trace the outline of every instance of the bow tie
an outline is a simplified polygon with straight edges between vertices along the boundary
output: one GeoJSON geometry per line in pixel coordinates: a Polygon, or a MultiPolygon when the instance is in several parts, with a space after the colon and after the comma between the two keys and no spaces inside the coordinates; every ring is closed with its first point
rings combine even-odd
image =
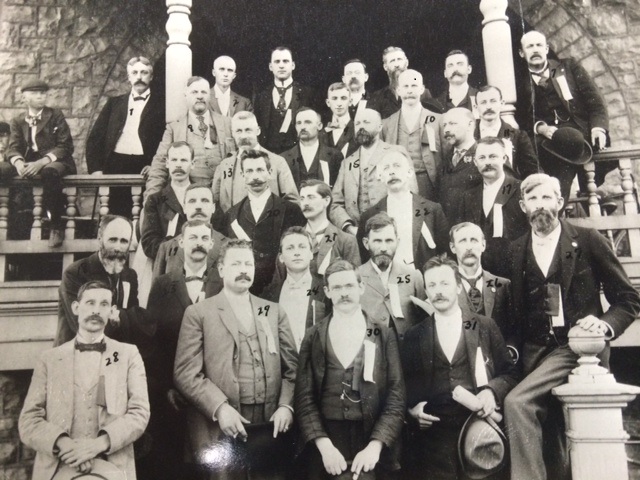
{"type": "Polygon", "coordinates": [[[147,97],[143,96],[134,96],[133,99],[135,101],[145,101],[147,97]]]}
{"type": "Polygon", "coordinates": [[[204,276],[197,276],[193,275],[195,276],[189,276],[185,278],[185,282],[198,281],[204,282],[204,276]]]}
{"type": "Polygon", "coordinates": [[[35,116],[28,115],[25,117],[25,121],[27,122],[30,127],[35,127],[40,119],[41,119],[41,114],[37,114],[39,115],[33,115],[35,116]]]}
{"type": "Polygon", "coordinates": [[[75,349],[81,352],[92,351],[100,352],[101,353],[105,352],[106,348],[106,343],[103,341],[95,343],[87,344],[76,341],[75,344],[75,349]]]}

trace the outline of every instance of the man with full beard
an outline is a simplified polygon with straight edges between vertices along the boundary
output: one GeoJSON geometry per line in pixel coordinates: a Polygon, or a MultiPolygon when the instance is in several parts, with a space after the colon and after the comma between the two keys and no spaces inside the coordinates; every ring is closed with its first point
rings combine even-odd
{"type": "MultiPolygon", "coordinates": [[[[511,244],[511,275],[515,317],[520,323],[519,345],[525,378],[505,399],[505,418],[511,452],[511,478],[515,480],[546,479],[551,471],[554,478],[567,478],[568,460],[564,446],[563,417],[559,405],[551,406],[553,388],[565,383],[571,370],[578,366],[578,355],[568,347],[568,330],[576,325],[586,332],[602,335],[609,340],[622,334],[640,312],[640,298],[605,238],[595,230],[574,226],[557,218],[564,203],[559,180],[544,174],[532,174],[522,182],[520,204],[531,225],[531,231],[511,244]],[[610,306],[604,314],[600,298],[601,287],[610,306]]],[[[609,345],[600,355],[604,365],[608,367],[609,345]]]]}
{"type": "MultiPolygon", "coordinates": [[[[355,235],[361,214],[365,212],[369,207],[378,203],[386,194],[386,186],[380,181],[378,165],[381,159],[391,150],[400,150],[405,151],[403,147],[391,145],[383,141],[379,138],[382,127],[382,121],[380,115],[377,111],[367,108],[357,114],[354,123],[356,134],[356,141],[360,148],[343,161],[332,192],[333,201],[330,212],[331,222],[343,230],[355,235]]],[[[413,191],[418,191],[414,175],[411,183],[413,191]]]]}
{"type": "MultiPolygon", "coordinates": [[[[400,109],[402,104],[402,100],[397,90],[399,75],[407,69],[409,65],[409,61],[403,49],[398,47],[390,46],[383,51],[383,67],[389,78],[389,85],[373,93],[367,107],[375,110],[379,112],[382,119],[386,119],[400,109]]],[[[443,109],[437,101],[433,99],[429,90],[425,88],[421,96],[421,100],[426,107],[439,112],[443,109]]]]}
{"type": "Polygon", "coordinates": [[[98,232],[99,251],[70,265],[64,270],[59,290],[58,325],[54,346],[60,345],[74,338],[78,330],[78,319],[71,306],[78,297],[78,292],[81,286],[90,281],[100,281],[110,286],[114,297],[114,311],[104,332],[111,338],[129,343],[134,343],[151,332],[150,325],[145,324],[142,310],[138,305],[138,281],[136,272],[127,265],[133,228],[130,220],[121,216],[107,215],[102,218],[98,232]]]}

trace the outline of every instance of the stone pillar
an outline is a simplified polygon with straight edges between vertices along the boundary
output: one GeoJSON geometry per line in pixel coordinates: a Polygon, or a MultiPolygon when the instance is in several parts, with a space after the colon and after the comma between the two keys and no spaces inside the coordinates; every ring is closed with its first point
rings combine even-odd
{"type": "Polygon", "coordinates": [[[166,121],[170,122],[183,115],[186,111],[184,92],[187,80],[192,74],[192,55],[189,38],[192,28],[189,16],[193,0],[166,0],[168,17],[166,25],[168,36],[166,55],[166,121]]]}
{"type": "Polygon", "coordinates": [[[486,69],[487,81],[489,85],[497,86],[502,92],[505,103],[501,115],[503,120],[517,127],[514,115],[516,99],[516,91],[511,32],[506,14],[508,0],[481,0],[480,9],[483,15],[483,46],[486,69]]]}
{"type": "Polygon", "coordinates": [[[612,375],[604,368],[598,365],[599,361],[596,356],[605,346],[604,336],[585,331],[576,325],[569,333],[569,347],[580,356],[579,365],[569,376],[568,383],[553,389],[553,394],[557,396],[563,404],[566,422],[566,433],[572,471],[572,480],[593,480],[607,478],[628,479],[627,457],[624,443],[629,437],[623,428],[622,409],[640,393],[640,387],[617,383],[612,375]]]}

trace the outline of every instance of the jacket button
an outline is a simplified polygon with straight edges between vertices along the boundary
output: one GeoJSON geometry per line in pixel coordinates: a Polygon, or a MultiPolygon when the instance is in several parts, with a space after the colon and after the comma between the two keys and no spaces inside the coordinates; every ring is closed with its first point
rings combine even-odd
{"type": "Polygon", "coordinates": [[[233,357],[234,360],[237,360],[238,356],[237,354],[234,354],[233,357]]]}

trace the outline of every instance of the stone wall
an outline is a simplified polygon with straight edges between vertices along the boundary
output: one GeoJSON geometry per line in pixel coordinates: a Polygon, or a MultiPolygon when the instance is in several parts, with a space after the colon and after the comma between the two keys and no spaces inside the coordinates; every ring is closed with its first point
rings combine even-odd
{"type": "Polygon", "coordinates": [[[35,452],[21,443],[18,434],[18,418],[31,377],[31,371],[21,371],[17,372],[5,372],[0,374],[0,478],[4,480],[26,480],[31,478],[32,464],[35,452]]]}
{"type": "Polygon", "coordinates": [[[92,121],[104,104],[108,96],[126,92],[130,87],[126,80],[126,63],[132,56],[141,55],[149,57],[154,62],[164,51],[167,36],[164,30],[165,12],[161,6],[165,3],[143,0],[1,0],[0,21],[0,119],[7,121],[21,110],[20,85],[33,78],[45,79],[51,87],[47,105],[62,109],[70,126],[74,141],[75,151],[74,156],[80,172],[86,172],[84,154],[86,137],[92,121]]]}

